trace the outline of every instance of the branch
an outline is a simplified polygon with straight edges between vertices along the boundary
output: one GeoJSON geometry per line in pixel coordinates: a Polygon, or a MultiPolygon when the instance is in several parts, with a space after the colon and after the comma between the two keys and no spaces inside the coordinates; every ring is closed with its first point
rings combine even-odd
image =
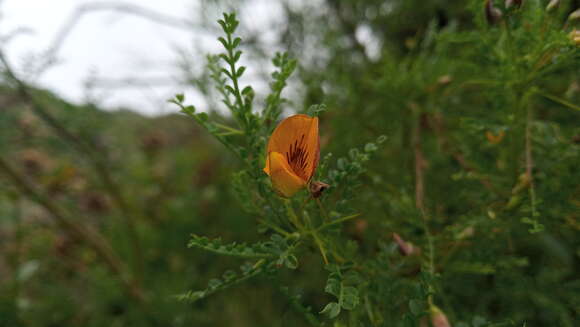
{"type": "Polygon", "coordinates": [[[426,211],[424,203],[424,169],[426,168],[426,164],[423,153],[421,143],[421,134],[422,130],[421,125],[421,119],[423,118],[423,114],[419,112],[419,108],[415,103],[410,103],[411,108],[415,114],[415,119],[411,137],[412,137],[412,143],[414,151],[415,165],[415,200],[416,208],[421,211],[422,215],[426,216],[426,211]]]}
{"type": "MultiPolygon", "coordinates": [[[[425,195],[424,182],[424,171],[427,166],[422,149],[422,119],[427,116],[421,110],[418,105],[414,103],[410,103],[410,106],[413,113],[413,118],[412,142],[414,150],[415,166],[415,191],[416,189],[415,199],[416,207],[420,210],[424,229],[428,245],[428,252],[427,257],[428,259],[427,268],[430,274],[433,275],[435,271],[434,246],[433,238],[429,227],[428,220],[429,217],[424,202],[425,195]]],[[[432,294],[428,295],[428,303],[432,306],[432,294]]],[[[429,284],[429,289],[433,291],[433,286],[429,284]]]]}
{"type": "Polygon", "coordinates": [[[500,194],[500,193],[489,180],[489,179],[480,175],[473,166],[469,165],[462,152],[456,149],[451,149],[450,143],[448,138],[445,133],[445,126],[444,119],[441,112],[431,119],[434,132],[442,149],[446,152],[457,161],[457,162],[465,171],[473,173],[474,175],[478,177],[478,181],[488,190],[496,194],[500,194]]]}
{"type": "Polygon", "coordinates": [[[533,174],[533,168],[534,164],[532,152],[531,127],[533,115],[531,106],[528,106],[527,111],[525,133],[525,154],[526,174],[526,178],[530,188],[531,207],[532,211],[532,217],[536,218],[536,201],[535,188],[533,174]]]}
{"type": "Polygon", "coordinates": [[[144,18],[152,21],[156,23],[183,30],[191,31],[195,25],[192,21],[182,18],[164,14],[133,4],[127,2],[113,1],[95,1],[97,2],[88,3],[78,6],[65,22],[60,28],[46,51],[42,56],[45,60],[36,73],[38,76],[51,65],[55,62],[57,53],[62,47],[74,29],[80,22],[83,17],[91,13],[99,11],[106,11],[119,12],[144,18]]]}
{"type": "Polygon", "coordinates": [[[112,272],[118,276],[124,286],[127,293],[133,298],[140,302],[144,301],[143,293],[136,282],[130,278],[126,268],[123,263],[113,250],[108,242],[97,232],[91,229],[85,227],[66,215],[62,209],[56,205],[50,199],[40,192],[15,170],[12,168],[4,158],[0,157],[0,173],[6,176],[25,196],[45,209],[55,221],[60,226],[72,237],[84,242],[96,252],[106,264],[112,272]]]}
{"type": "Polygon", "coordinates": [[[32,111],[52,128],[59,137],[73,146],[80,153],[86,155],[103,184],[108,192],[114,200],[125,219],[130,240],[136,260],[135,272],[139,273],[143,271],[143,260],[140,242],[136,229],[135,223],[128,203],[118,186],[111,175],[107,163],[102,159],[99,151],[96,146],[85,140],[79,138],[71,132],[46,110],[44,107],[36,98],[29,87],[15,75],[9,63],[0,48],[0,62],[4,65],[7,78],[15,83],[18,96],[25,102],[30,103],[32,111]]]}
{"type": "Polygon", "coordinates": [[[180,82],[168,77],[155,77],[143,78],[139,77],[111,78],[96,78],[89,81],[89,85],[103,89],[135,88],[138,88],[154,86],[173,86],[179,84],[186,86],[188,83],[180,82]]]}

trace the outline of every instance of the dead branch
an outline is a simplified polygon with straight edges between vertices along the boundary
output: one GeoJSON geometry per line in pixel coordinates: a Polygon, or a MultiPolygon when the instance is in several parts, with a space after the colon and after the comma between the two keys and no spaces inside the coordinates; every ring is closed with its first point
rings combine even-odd
{"type": "Polygon", "coordinates": [[[193,22],[184,18],[168,15],[127,2],[117,1],[100,1],[79,5],[59,29],[47,50],[43,54],[44,61],[40,66],[35,73],[37,77],[48,68],[55,63],[58,53],[65,43],[68,38],[84,17],[92,13],[105,11],[122,13],[147,19],[153,22],[174,28],[190,31],[197,25],[193,22]]]}
{"type": "Polygon", "coordinates": [[[46,196],[38,190],[14,169],[8,163],[4,158],[0,157],[0,174],[5,175],[20,192],[29,199],[44,208],[61,228],[72,237],[80,241],[85,243],[97,253],[110,269],[121,281],[129,295],[140,302],[144,300],[143,292],[135,281],[131,279],[125,266],[102,235],[92,229],[86,228],[68,216],[65,212],[46,196]]]}
{"type": "Polygon", "coordinates": [[[133,250],[135,257],[135,271],[138,275],[142,270],[144,264],[142,254],[140,242],[131,208],[123,193],[110,174],[108,164],[104,161],[95,145],[87,141],[76,136],[63,125],[45,109],[43,105],[36,98],[29,87],[15,75],[9,63],[0,48],[0,62],[4,65],[6,74],[9,80],[15,84],[18,96],[26,103],[30,103],[32,111],[54,130],[57,135],[66,142],[70,144],[80,153],[86,156],[108,192],[114,200],[120,211],[125,219],[128,234],[133,250]]]}

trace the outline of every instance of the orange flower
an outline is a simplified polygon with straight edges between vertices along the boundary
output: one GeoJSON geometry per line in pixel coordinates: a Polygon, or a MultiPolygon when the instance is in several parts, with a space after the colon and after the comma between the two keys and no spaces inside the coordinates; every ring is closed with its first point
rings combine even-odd
{"type": "Polygon", "coordinates": [[[274,188],[282,197],[290,197],[307,185],[314,174],[319,160],[319,149],[318,118],[300,114],[285,118],[276,128],[272,134],[268,143],[266,161],[264,172],[269,175],[274,188]]]}
{"type": "Polygon", "coordinates": [[[485,136],[486,134],[486,137],[491,144],[499,144],[503,139],[505,135],[505,133],[504,131],[500,131],[497,135],[495,135],[491,132],[490,131],[486,131],[485,136]]]}

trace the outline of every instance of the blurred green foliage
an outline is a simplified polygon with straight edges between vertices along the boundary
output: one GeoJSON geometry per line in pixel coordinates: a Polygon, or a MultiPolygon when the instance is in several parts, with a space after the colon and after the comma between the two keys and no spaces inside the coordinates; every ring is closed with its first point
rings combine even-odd
{"type": "MultiPolygon", "coordinates": [[[[313,3],[282,2],[284,23],[276,44],[287,52],[276,54],[271,45],[260,44],[233,15],[224,15],[219,36],[225,53],[208,56],[207,70],[194,83],[212,82],[216,92],[206,86],[202,91],[217,108],[195,108],[181,94],[172,100],[184,112],[150,119],[128,111],[104,112],[94,106],[74,106],[45,91],[27,86],[4,65],[0,97],[0,326],[319,326],[443,326],[442,315],[452,326],[576,326],[580,324],[580,47],[570,34],[580,22],[568,18],[579,6],[578,1],[561,1],[548,12],[548,1],[382,1],[325,1],[313,3]],[[262,171],[267,139],[283,113],[304,112],[321,117],[321,163],[315,178],[331,185],[317,203],[304,192],[289,201],[278,198],[262,171]],[[257,65],[272,67],[270,91],[254,90],[243,77],[257,65]],[[245,69],[238,63],[241,54],[254,56],[245,69]]],[[[221,9],[219,0],[207,4],[221,9]]]]}

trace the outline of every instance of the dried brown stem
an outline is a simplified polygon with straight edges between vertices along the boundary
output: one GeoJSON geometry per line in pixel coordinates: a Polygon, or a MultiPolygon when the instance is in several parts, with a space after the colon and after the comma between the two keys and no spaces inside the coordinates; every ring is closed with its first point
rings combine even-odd
{"type": "Polygon", "coordinates": [[[122,284],[129,295],[140,302],[144,301],[143,292],[135,281],[130,278],[127,270],[123,263],[113,250],[108,242],[96,231],[89,229],[78,223],[67,215],[64,211],[38,190],[14,169],[8,163],[4,158],[0,157],[0,174],[5,175],[22,194],[45,209],[59,226],[72,237],[80,241],[85,243],[94,250],[97,254],[106,264],[113,273],[121,280],[122,284]]]}
{"type": "Polygon", "coordinates": [[[17,93],[21,100],[30,104],[32,110],[38,116],[49,126],[53,129],[57,136],[72,145],[77,151],[86,156],[89,160],[104,186],[115,202],[125,219],[127,227],[127,232],[133,249],[133,253],[135,257],[135,270],[137,277],[143,269],[143,260],[140,242],[136,229],[135,222],[129,204],[123,195],[119,187],[115,182],[109,171],[108,165],[103,159],[94,145],[78,137],[71,132],[46,110],[43,105],[39,102],[25,83],[16,76],[1,50],[0,51],[0,62],[4,65],[6,74],[9,80],[15,84],[17,93]]]}
{"type": "MultiPolygon", "coordinates": [[[[428,251],[427,255],[428,259],[428,264],[427,268],[432,275],[435,271],[434,256],[434,245],[428,221],[429,217],[424,201],[425,201],[425,193],[424,172],[427,166],[422,148],[422,124],[425,114],[421,112],[421,108],[415,103],[410,103],[410,107],[413,112],[413,127],[411,137],[414,151],[415,167],[415,200],[416,208],[420,210],[428,245],[428,251]]],[[[432,300],[432,296],[429,296],[428,301],[431,305],[432,300]]]]}
{"type": "MultiPolygon", "coordinates": [[[[426,211],[424,203],[424,195],[425,191],[424,182],[424,171],[426,167],[426,163],[422,149],[421,140],[422,129],[421,124],[421,120],[422,114],[416,113],[416,119],[415,119],[411,137],[412,137],[412,143],[414,152],[415,172],[415,200],[416,208],[419,209],[424,216],[426,215],[426,211]]],[[[411,106],[413,110],[417,112],[418,110],[416,105],[412,104],[411,106]]]]}
{"type": "Polygon", "coordinates": [[[178,17],[168,15],[127,2],[119,1],[94,1],[96,2],[86,3],[78,6],[59,29],[46,52],[43,55],[44,61],[35,73],[39,75],[52,65],[57,59],[58,52],[74,29],[86,15],[96,12],[101,12],[105,11],[114,12],[119,12],[124,14],[131,15],[147,19],[153,22],[171,27],[191,31],[195,25],[192,21],[178,17]]]}

